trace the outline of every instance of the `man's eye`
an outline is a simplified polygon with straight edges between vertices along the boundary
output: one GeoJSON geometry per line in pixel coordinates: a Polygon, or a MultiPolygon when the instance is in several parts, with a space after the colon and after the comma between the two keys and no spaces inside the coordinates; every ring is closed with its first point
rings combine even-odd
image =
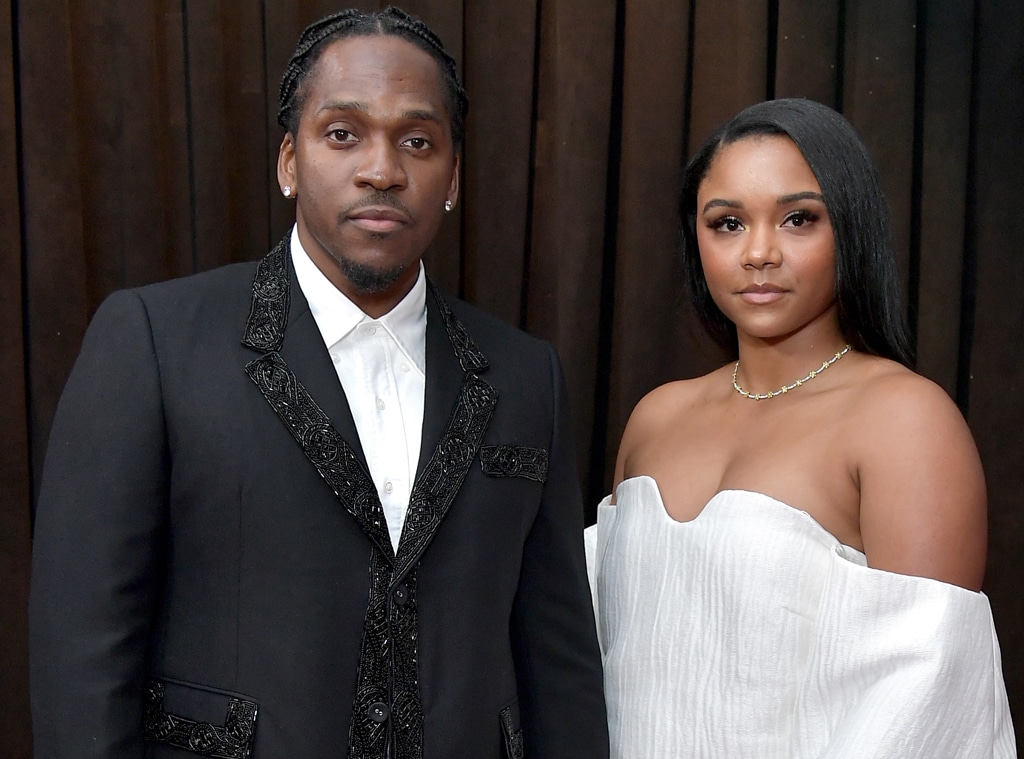
{"type": "Polygon", "coordinates": [[[328,136],[335,141],[344,142],[350,141],[352,134],[348,130],[342,129],[331,129],[328,136]]]}
{"type": "Polygon", "coordinates": [[[420,150],[427,148],[430,145],[426,138],[420,137],[406,139],[405,144],[413,149],[420,150]]]}

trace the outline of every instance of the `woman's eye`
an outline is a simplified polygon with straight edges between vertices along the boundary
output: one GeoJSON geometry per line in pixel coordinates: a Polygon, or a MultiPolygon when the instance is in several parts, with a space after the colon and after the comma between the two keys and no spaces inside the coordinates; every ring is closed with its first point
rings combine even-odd
{"type": "Polygon", "coordinates": [[[735,217],[727,216],[713,221],[708,225],[714,230],[728,232],[736,232],[743,229],[743,225],[741,221],[735,217]]]}
{"type": "Polygon", "coordinates": [[[797,228],[803,227],[805,225],[816,221],[818,217],[816,215],[806,211],[801,211],[788,215],[782,224],[785,226],[789,226],[797,228]]]}

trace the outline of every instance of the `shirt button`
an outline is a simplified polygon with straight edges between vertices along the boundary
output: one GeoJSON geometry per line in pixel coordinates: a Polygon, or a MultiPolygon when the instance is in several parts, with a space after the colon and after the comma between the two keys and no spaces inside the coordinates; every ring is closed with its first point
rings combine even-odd
{"type": "Polygon", "coordinates": [[[400,366],[401,371],[404,372],[409,372],[410,368],[408,364],[403,362],[400,366]]]}
{"type": "Polygon", "coordinates": [[[393,483],[389,481],[384,484],[384,492],[387,494],[391,494],[394,489],[393,483]]]}
{"type": "Polygon", "coordinates": [[[367,327],[366,332],[371,335],[375,335],[377,330],[376,326],[371,325],[367,327]]]}
{"type": "Polygon", "coordinates": [[[378,397],[376,400],[376,405],[378,409],[383,410],[385,409],[386,405],[383,399],[378,397]]]}
{"type": "Polygon", "coordinates": [[[373,721],[377,723],[383,723],[389,718],[389,707],[385,704],[381,702],[375,702],[368,707],[367,712],[367,716],[373,721]]]}

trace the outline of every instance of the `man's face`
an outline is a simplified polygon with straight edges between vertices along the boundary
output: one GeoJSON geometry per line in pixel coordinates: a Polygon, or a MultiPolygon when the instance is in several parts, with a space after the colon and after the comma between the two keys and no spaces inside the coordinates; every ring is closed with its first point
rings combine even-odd
{"type": "Polygon", "coordinates": [[[325,49],[303,86],[305,94],[297,135],[286,134],[279,151],[278,172],[280,185],[291,185],[297,197],[296,220],[300,242],[318,267],[340,290],[373,317],[388,311],[410,290],[418,274],[418,262],[440,226],[446,200],[454,203],[458,195],[459,165],[455,154],[441,76],[436,62],[427,53],[406,40],[392,36],[358,36],[336,40],[325,49]]]}

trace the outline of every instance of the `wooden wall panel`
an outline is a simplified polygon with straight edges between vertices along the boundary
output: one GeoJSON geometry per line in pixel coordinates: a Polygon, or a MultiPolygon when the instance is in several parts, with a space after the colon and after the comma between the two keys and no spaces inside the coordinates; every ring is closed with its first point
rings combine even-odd
{"type": "Polygon", "coordinates": [[[91,118],[89,95],[78,88],[71,32],[71,13],[67,3],[60,0],[39,0],[18,5],[18,75],[22,83],[19,118],[21,123],[23,243],[27,331],[26,359],[28,376],[30,454],[36,478],[42,464],[46,440],[56,403],[75,357],[90,316],[87,286],[93,274],[88,268],[85,250],[83,194],[87,191],[79,166],[80,144],[91,118]]]}
{"type": "Polygon", "coordinates": [[[972,263],[967,273],[973,290],[965,306],[975,306],[969,355],[969,422],[977,440],[988,482],[990,530],[989,559],[985,588],[990,597],[999,632],[1010,705],[1014,712],[1019,751],[1024,747],[1024,595],[1021,591],[1024,548],[1024,441],[1024,354],[1020,340],[1024,324],[1024,269],[1020,265],[1020,247],[1024,234],[1024,217],[1009,210],[1024,191],[1024,7],[1015,0],[995,0],[978,4],[977,61],[972,166],[967,212],[967,254],[972,263]]]}
{"type": "Polygon", "coordinates": [[[841,73],[837,67],[839,43],[840,15],[840,0],[780,0],[776,38],[776,51],[774,93],[776,98],[800,97],[815,100],[834,108],[838,108],[838,90],[841,73]]]}
{"type": "Polygon", "coordinates": [[[693,36],[692,109],[688,139],[690,153],[721,124],[730,119],[743,108],[767,97],[768,28],[769,24],[767,0],[693,0],[695,7],[693,36]]]}
{"type": "Polygon", "coordinates": [[[916,35],[915,0],[864,0],[846,5],[842,92],[842,111],[857,129],[879,167],[892,214],[893,241],[905,291],[909,280],[910,260],[910,229],[913,155],[916,148],[914,134],[916,35]]]}
{"type": "Polygon", "coordinates": [[[0,0],[0,220],[0,385],[4,388],[3,401],[0,405],[0,452],[0,752],[9,759],[28,759],[31,755],[29,724],[26,608],[28,595],[30,555],[30,495],[31,489],[25,384],[23,303],[22,236],[18,170],[18,139],[11,0],[0,0]]]}
{"type": "Polygon", "coordinates": [[[567,0],[556,3],[541,3],[540,45],[547,52],[539,60],[534,184],[532,188],[531,243],[528,265],[526,328],[554,343],[563,361],[570,389],[570,401],[577,455],[585,463],[592,435],[594,412],[594,378],[596,373],[606,213],[609,139],[612,122],[616,8],[615,0],[567,0]]]}
{"type": "Polygon", "coordinates": [[[618,442],[634,404],[655,385],[680,377],[693,376],[709,371],[714,353],[682,303],[682,270],[678,255],[678,194],[681,172],[687,156],[685,126],[689,72],[690,2],[637,0],[626,3],[623,75],[621,150],[617,206],[612,209],[617,215],[614,266],[614,294],[607,406],[606,453],[599,479],[606,489],[610,486],[618,442]]]}
{"type": "Polygon", "coordinates": [[[969,157],[972,60],[974,52],[974,15],[971,6],[954,0],[926,3],[923,91],[921,178],[915,192],[919,198],[919,279],[908,284],[918,288],[917,339],[917,370],[943,386],[956,399],[960,345],[961,297],[969,157]]]}
{"type": "Polygon", "coordinates": [[[462,174],[461,203],[465,237],[465,278],[463,295],[511,324],[520,325],[525,317],[523,298],[529,237],[528,233],[535,91],[534,63],[537,47],[537,5],[534,1],[511,4],[495,0],[472,3],[467,9],[466,25],[475,31],[465,41],[464,85],[471,96],[462,174]],[[500,56],[495,49],[496,38],[508,45],[500,56]]]}

